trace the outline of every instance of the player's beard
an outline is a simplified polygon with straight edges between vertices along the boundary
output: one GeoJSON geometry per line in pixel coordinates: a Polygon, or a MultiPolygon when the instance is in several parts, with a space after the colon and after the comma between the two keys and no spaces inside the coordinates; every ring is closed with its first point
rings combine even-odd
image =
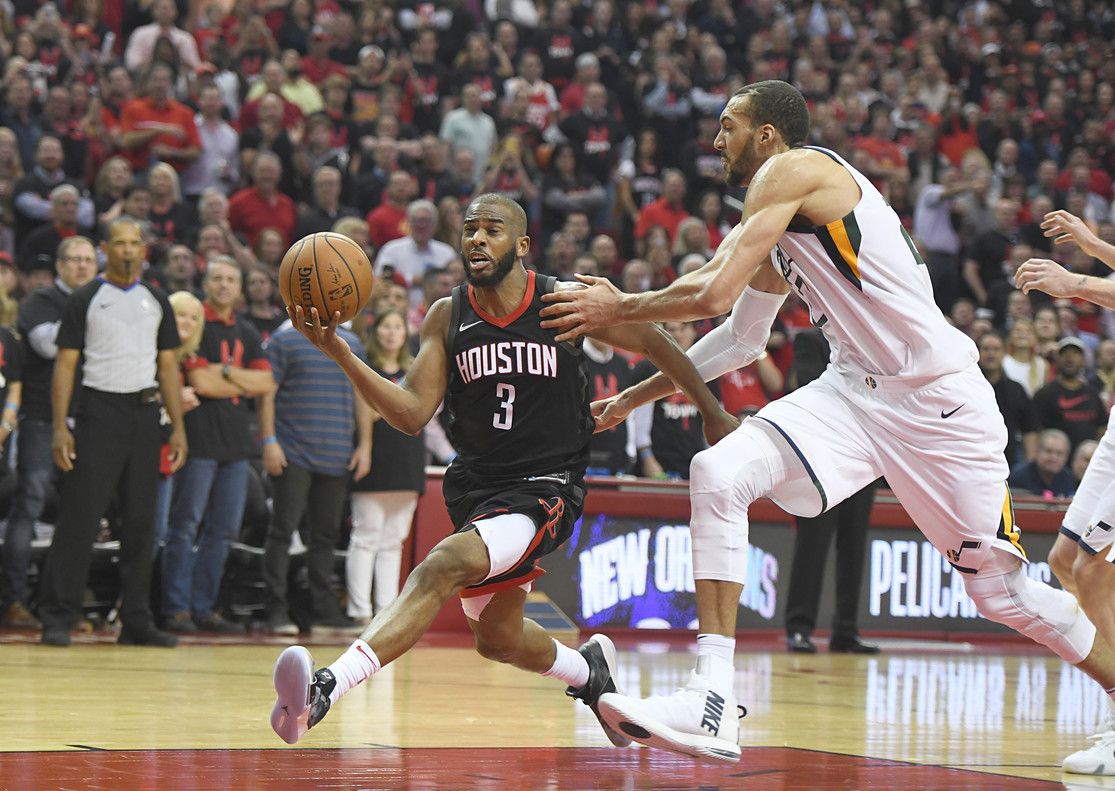
{"type": "Polygon", "coordinates": [[[466,264],[465,272],[468,283],[474,287],[487,288],[498,286],[511,270],[517,258],[517,251],[513,247],[502,257],[495,261],[495,270],[489,275],[474,275],[466,264]]]}
{"type": "Polygon", "coordinates": [[[724,179],[726,184],[731,187],[745,187],[750,180],[747,173],[749,166],[753,163],[758,162],[758,153],[755,146],[753,137],[736,157],[725,159],[724,165],[725,169],[724,179]]]}

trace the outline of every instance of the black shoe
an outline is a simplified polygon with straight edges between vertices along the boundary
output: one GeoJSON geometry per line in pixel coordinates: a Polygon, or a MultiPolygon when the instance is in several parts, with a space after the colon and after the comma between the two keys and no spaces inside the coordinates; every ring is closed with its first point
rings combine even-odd
{"type": "Polygon", "coordinates": [[[42,632],[41,643],[45,645],[68,647],[71,643],[71,637],[68,629],[57,627],[45,627],[42,632]]]}
{"type": "Polygon", "coordinates": [[[310,699],[309,714],[307,722],[307,728],[312,728],[322,720],[329,711],[331,704],[330,696],[336,685],[336,679],[333,673],[326,667],[315,671],[313,682],[309,686],[308,694],[310,699]]]}
{"type": "Polygon", "coordinates": [[[802,653],[813,654],[817,652],[817,648],[808,635],[800,632],[794,632],[789,635],[787,639],[787,650],[792,653],[802,653]]]}
{"type": "Polygon", "coordinates": [[[235,621],[227,620],[217,613],[213,612],[206,616],[199,616],[194,618],[193,621],[196,625],[197,630],[205,632],[210,632],[232,634],[243,634],[245,630],[242,624],[235,621]]]}
{"type": "Polygon", "coordinates": [[[131,629],[125,624],[118,638],[118,644],[170,648],[176,647],[179,639],[174,635],[156,629],[152,626],[131,629]]]}
{"type": "Polygon", "coordinates": [[[325,630],[336,634],[351,635],[358,635],[362,633],[365,627],[362,623],[341,613],[337,613],[327,617],[315,619],[313,623],[314,628],[325,630]]]}
{"type": "Polygon", "coordinates": [[[177,633],[194,633],[199,629],[188,612],[177,612],[165,619],[164,627],[166,631],[177,633]]]}
{"type": "Polygon", "coordinates": [[[829,653],[840,653],[863,654],[867,655],[880,653],[880,648],[878,645],[864,642],[857,637],[854,637],[849,640],[845,639],[838,640],[834,639],[830,642],[829,649],[829,653]]]}
{"type": "Polygon", "coordinates": [[[597,709],[597,701],[602,694],[618,692],[614,679],[616,664],[614,645],[608,637],[598,634],[593,636],[577,650],[585,659],[589,668],[589,677],[587,683],[581,688],[568,687],[565,694],[580,700],[590,707],[610,741],[617,747],[625,747],[631,744],[631,739],[607,726],[597,709]]]}

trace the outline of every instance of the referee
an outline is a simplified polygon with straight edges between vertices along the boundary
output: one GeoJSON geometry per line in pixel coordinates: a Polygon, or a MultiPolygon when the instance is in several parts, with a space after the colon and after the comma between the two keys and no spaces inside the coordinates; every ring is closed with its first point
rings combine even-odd
{"type": "Polygon", "coordinates": [[[113,221],[102,247],[107,259],[104,275],[75,290],[65,305],[57,338],[58,351],[52,380],[53,458],[64,474],[59,520],[43,574],[39,615],[43,624],[42,643],[63,646],[70,644],[70,627],[79,617],[95,536],[112,497],[119,490],[123,512],[120,566],[123,626],[119,643],[173,647],[177,638],[155,629],[149,603],[155,500],[162,437],[159,424],[159,391],[173,427],[169,442],[173,470],[183,464],[187,449],[179,398],[179,380],[174,350],[180,343],[173,312],[164,294],[139,281],[145,249],[139,224],[128,217],[113,221]],[[75,373],[79,358],[83,358],[82,386],[75,395],[75,373]],[[66,423],[72,399],[76,399],[74,432],[66,423]]]}

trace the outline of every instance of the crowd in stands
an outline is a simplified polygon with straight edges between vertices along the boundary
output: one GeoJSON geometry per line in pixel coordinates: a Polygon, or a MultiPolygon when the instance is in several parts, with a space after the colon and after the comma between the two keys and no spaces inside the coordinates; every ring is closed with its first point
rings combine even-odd
{"type": "MultiPolygon", "coordinates": [[[[379,276],[372,299],[353,325],[353,344],[391,376],[405,370],[410,358],[380,328],[397,324],[413,340],[428,307],[465,279],[458,251],[464,206],[479,192],[500,191],[522,204],[530,220],[530,267],[568,280],[578,273],[609,277],[628,292],[662,287],[705,262],[740,216],[742,193],[726,188],[714,141],[728,96],[750,81],[787,79],[805,94],[812,116],[811,143],[833,150],[869,177],[893,207],[926,264],[940,310],[974,340],[1008,425],[1012,487],[1049,498],[1071,496],[1115,401],[1115,314],[1080,301],[1052,300],[1014,288],[1013,271],[1030,257],[1053,257],[1075,272],[1106,275],[1108,270],[1081,249],[1051,243],[1039,225],[1047,212],[1062,208],[1082,219],[1100,239],[1115,243],[1115,10],[1109,2],[1026,0],[389,0],[91,0],[0,0],[0,322],[4,361],[22,357],[24,384],[18,427],[0,421],[2,436],[49,433],[50,342],[43,310],[94,275],[64,244],[76,236],[100,243],[117,217],[139,220],[148,242],[144,278],[164,291],[195,294],[202,336],[183,359],[184,405],[210,418],[193,418],[186,475],[162,493],[163,573],[192,575],[193,585],[164,579],[164,618],[223,628],[209,600],[236,527],[210,517],[243,511],[243,491],[296,463],[337,475],[335,460],[279,458],[267,447],[284,439],[284,381],[261,375],[298,350],[267,348],[285,319],[273,277],[289,244],[309,233],[335,230],[363,245],[379,276]],[[251,447],[232,447],[223,420],[251,439],[251,447]],[[270,397],[264,422],[249,401],[270,397]],[[202,613],[189,600],[204,583],[202,613]],[[236,401],[217,415],[211,402],[236,401]]],[[[593,471],[683,477],[702,440],[695,409],[679,396],[649,408],[594,447],[593,471]]],[[[793,339],[812,328],[808,308],[792,296],[784,305],[763,358],[715,383],[726,409],[747,415],[794,386],[793,339]]],[[[26,451],[8,442],[3,469],[24,522],[42,517],[53,478],[29,439],[26,451]]],[[[593,343],[587,349],[597,397],[607,395],[652,372],[593,343]]],[[[26,553],[6,547],[1,605],[27,604],[26,553]]],[[[426,432],[427,461],[447,463],[454,453],[436,420],[426,432]]],[[[395,552],[378,538],[360,543],[365,588],[378,552],[395,552]]],[[[379,590],[359,596],[347,615],[365,619],[387,599],[379,590]]],[[[669,325],[684,348],[713,324],[669,325]]],[[[345,615],[322,611],[323,621],[343,624],[345,615]]],[[[272,627],[286,630],[285,614],[273,613],[272,627]]],[[[341,467],[366,469],[355,455],[341,467]]],[[[390,506],[413,511],[412,497],[390,506]]]]}

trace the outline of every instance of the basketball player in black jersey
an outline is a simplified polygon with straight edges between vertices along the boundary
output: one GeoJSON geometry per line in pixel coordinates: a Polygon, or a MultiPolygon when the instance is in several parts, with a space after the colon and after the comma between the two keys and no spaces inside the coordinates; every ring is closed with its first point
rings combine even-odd
{"type": "MultiPolygon", "coordinates": [[[[276,699],[271,725],[283,740],[292,744],[325,716],[334,701],[414,646],[448,598],[459,594],[481,656],[565,681],[569,694],[593,708],[601,693],[614,690],[615,650],[607,636],[595,635],[577,652],[559,643],[522,613],[530,582],[542,573],[536,562],[567,539],[581,514],[586,489],[583,480],[594,423],[580,345],[555,342],[555,332],[540,328],[541,295],[561,285],[524,268],[522,259],[529,251],[525,214],[516,202],[496,193],[478,196],[467,209],[461,238],[468,283],[432,305],[422,327],[420,351],[400,386],[384,379],[355,357],[336,333],[337,313],[325,326],[314,308],[307,317],[300,306],[289,311],[294,326],[340,365],[367,402],[395,428],[414,434],[423,428],[445,397],[452,440],[459,454],[445,475],[444,495],[455,529],[411,572],[397,600],[377,614],[359,639],[329,667],[315,671],[310,653],[299,645],[286,649],[275,664],[276,699]]],[[[688,359],[667,334],[653,325],[628,325],[592,335],[600,341],[646,355],[699,406],[710,444],[731,432],[739,422],[722,410],[688,359]]],[[[626,736],[605,728],[610,740],[619,747],[630,743],[626,736]]]]}

